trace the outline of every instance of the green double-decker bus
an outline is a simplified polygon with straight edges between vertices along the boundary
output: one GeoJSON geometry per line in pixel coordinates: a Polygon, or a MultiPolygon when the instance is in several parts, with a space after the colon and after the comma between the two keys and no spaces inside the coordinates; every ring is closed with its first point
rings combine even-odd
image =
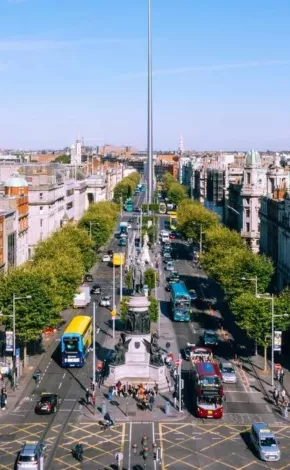
{"type": "Polygon", "coordinates": [[[189,293],[184,283],[181,282],[171,284],[171,305],[172,319],[175,321],[181,321],[186,322],[190,321],[191,315],[191,298],[189,293]]]}
{"type": "Polygon", "coordinates": [[[128,198],[125,202],[125,210],[128,212],[132,212],[133,210],[133,202],[131,198],[128,198]]]}

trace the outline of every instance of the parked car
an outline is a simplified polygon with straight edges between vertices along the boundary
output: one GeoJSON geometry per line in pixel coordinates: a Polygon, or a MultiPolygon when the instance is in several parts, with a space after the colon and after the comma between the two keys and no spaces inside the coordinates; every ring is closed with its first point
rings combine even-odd
{"type": "Polygon", "coordinates": [[[218,338],[216,334],[213,330],[205,330],[204,333],[203,338],[203,342],[205,346],[217,346],[218,344],[218,338]]]}
{"type": "Polygon", "coordinates": [[[96,295],[101,294],[101,286],[99,284],[95,284],[92,286],[91,293],[91,294],[95,294],[96,295]]]}
{"type": "Polygon", "coordinates": [[[196,346],[195,344],[187,343],[188,344],[184,347],[183,352],[184,359],[189,361],[190,359],[190,354],[192,349],[196,346]]]}
{"type": "Polygon", "coordinates": [[[250,437],[253,446],[260,459],[264,461],[276,461],[280,460],[281,456],[281,452],[279,447],[279,443],[269,428],[267,424],[263,423],[254,423],[251,428],[250,437]]]}
{"type": "Polygon", "coordinates": [[[169,234],[169,238],[172,240],[176,239],[176,236],[174,232],[172,232],[169,234]]]}
{"type": "Polygon", "coordinates": [[[231,363],[229,362],[221,362],[220,364],[220,368],[224,384],[225,383],[235,383],[237,382],[237,378],[236,373],[231,363]]]}
{"type": "Polygon", "coordinates": [[[190,289],[189,292],[189,296],[190,294],[191,301],[193,301],[197,300],[197,295],[195,289],[190,289]]]}
{"type": "Polygon", "coordinates": [[[40,414],[47,414],[56,413],[58,405],[58,395],[51,393],[42,393],[39,400],[36,402],[35,409],[35,413],[40,414]]]}
{"type": "Polygon", "coordinates": [[[102,261],[105,262],[110,262],[111,258],[110,255],[107,254],[103,256],[102,261]]]}
{"type": "Polygon", "coordinates": [[[106,307],[110,307],[111,302],[110,301],[110,297],[108,296],[103,296],[102,298],[101,296],[100,302],[100,306],[106,307]]]}
{"type": "Polygon", "coordinates": [[[107,251],[107,253],[111,258],[113,256],[114,252],[114,250],[110,249],[107,251]]]}
{"type": "Polygon", "coordinates": [[[44,444],[38,441],[26,441],[20,451],[17,458],[16,467],[17,470],[44,470],[44,452],[46,448],[44,444]]]}
{"type": "Polygon", "coordinates": [[[172,261],[168,261],[166,265],[165,270],[170,271],[174,271],[174,266],[172,261]]]}
{"type": "Polygon", "coordinates": [[[85,274],[84,278],[84,282],[91,282],[93,281],[93,277],[92,274],[88,273],[86,274],[85,274]]]}
{"type": "Polygon", "coordinates": [[[178,271],[174,270],[168,278],[168,283],[170,284],[174,283],[178,283],[180,278],[178,271]]]}

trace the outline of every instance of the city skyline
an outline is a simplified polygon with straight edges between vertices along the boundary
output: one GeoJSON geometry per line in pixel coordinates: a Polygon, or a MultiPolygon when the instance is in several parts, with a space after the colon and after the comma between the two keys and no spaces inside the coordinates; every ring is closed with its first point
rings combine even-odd
{"type": "MultiPolygon", "coordinates": [[[[4,20],[0,37],[1,115],[0,119],[1,131],[0,148],[62,148],[72,143],[78,131],[97,140],[93,145],[102,145],[106,142],[129,145],[142,149],[146,149],[147,119],[147,1],[143,0],[132,8],[132,1],[125,0],[120,7],[117,1],[96,3],[89,0],[84,5],[74,1],[64,1],[60,7],[56,0],[39,2],[35,0],[17,1],[0,0],[4,20]]],[[[163,0],[152,0],[153,56],[153,68],[154,148],[177,149],[181,130],[183,135],[186,149],[241,150],[253,147],[263,150],[279,150],[290,148],[288,78],[290,62],[288,51],[290,43],[286,20],[290,12],[290,6],[285,0],[274,6],[271,1],[244,2],[242,6],[236,6],[225,0],[217,7],[209,0],[200,5],[184,0],[181,5],[163,0]]]]}

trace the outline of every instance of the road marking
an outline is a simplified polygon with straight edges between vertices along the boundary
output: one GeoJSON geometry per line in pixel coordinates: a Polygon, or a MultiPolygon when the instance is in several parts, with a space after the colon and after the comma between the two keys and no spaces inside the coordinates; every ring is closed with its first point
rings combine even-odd
{"type": "Polygon", "coordinates": [[[62,378],[64,379],[66,375],[66,373],[64,373],[62,378]]]}
{"type": "Polygon", "coordinates": [[[162,470],[166,470],[165,464],[164,461],[164,457],[163,440],[163,436],[162,425],[163,424],[159,423],[159,429],[160,441],[161,457],[161,468],[162,470]]]}
{"type": "Polygon", "coordinates": [[[58,389],[60,389],[62,385],[62,382],[60,382],[58,389]]]}
{"type": "Polygon", "coordinates": [[[129,427],[129,442],[128,459],[128,469],[130,470],[131,468],[131,456],[132,440],[132,422],[130,422],[129,427]]]}
{"type": "MultiPolygon", "coordinates": [[[[154,422],[152,422],[152,441],[153,443],[157,442],[155,440],[155,435],[154,422]]],[[[154,470],[156,470],[156,460],[154,460],[154,470]]]]}

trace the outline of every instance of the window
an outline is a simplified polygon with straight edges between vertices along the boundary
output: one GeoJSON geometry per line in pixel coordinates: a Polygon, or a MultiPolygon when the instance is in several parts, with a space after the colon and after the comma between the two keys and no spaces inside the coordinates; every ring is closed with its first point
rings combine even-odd
{"type": "Polygon", "coordinates": [[[250,232],[250,223],[247,222],[246,225],[246,232],[250,232]]]}
{"type": "Polygon", "coordinates": [[[43,198],[43,193],[41,193],[43,192],[39,193],[39,199],[42,200],[43,198]]]}
{"type": "Polygon", "coordinates": [[[247,173],[247,184],[250,184],[251,182],[251,173],[247,173]]]}
{"type": "Polygon", "coordinates": [[[40,227],[43,227],[43,219],[40,219],[40,227]]]}
{"type": "Polygon", "coordinates": [[[260,222],[258,225],[258,232],[260,232],[260,222]]]}
{"type": "Polygon", "coordinates": [[[44,213],[43,212],[43,206],[40,206],[40,214],[44,213]]]}
{"type": "Polygon", "coordinates": [[[246,217],[250,217],[250,209],[246,209],[246,217]]]}
{"type": "Polygon", "coordinates": [[[68,197],[73,195],[74,193],[74,189],[70,189],[66,191],[66,196],[68,197]]]}
{"type": "Polygon", "coordinates": [[[67,204],[66,207],[67,210],[71,209],[73,206],[73,202],[71,202],[67,204]]]}

